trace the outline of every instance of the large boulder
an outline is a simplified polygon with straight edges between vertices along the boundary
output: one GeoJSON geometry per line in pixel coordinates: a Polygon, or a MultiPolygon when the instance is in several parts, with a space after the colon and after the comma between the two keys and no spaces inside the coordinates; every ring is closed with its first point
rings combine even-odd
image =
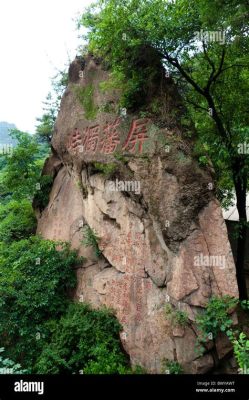
{"type": "Polygon", "coordinates": [[[121,339],[133,365],[140,364],[152,373],[162,373],[165,359],[179,361],[186,372],[204,372],[213,367],[212,355],[207,353],[202,360],[195,351],[196,333],[194,322],[196,313],[204,307],[212,295],[228,295],[238,297],[234,263],[220,206],[214,195],[214,187],[211,168],[201,168],[193,156],[192,141],[189,137],[189,131],[194,132],[192,126],[181,125],[184,111],[172,80],[166,77],[161,66],[151,57],[150,61],[157,74],[153,76],[148,95],[142,108],[130,111],[118,107],[121,90],[112,87],[112,76],[104,64],[90,55],[83,60],[76,59],[71,65],[69,73],[70,81],[62,100],[52,142],[53,158],[45,165],[54,172],[51,163],[60,168],[55,177],[49,203],[39,218],[37,232],[46,238],[70,241],[84,258],[84,262],[77,269],[78,284],[74,296],[76,300],[89,302],[95,307],[107,306],[113,309],[122,325],[121,339]],[[182,310],[189,317],[184,326],[175,326],[164,311],[167,303],[171,304],[174,310],[182,310]],[[82,243],[86,226],[90,227],[96,236],[101,254],[96,254],[94,247],[87,247],[82,243]]]}

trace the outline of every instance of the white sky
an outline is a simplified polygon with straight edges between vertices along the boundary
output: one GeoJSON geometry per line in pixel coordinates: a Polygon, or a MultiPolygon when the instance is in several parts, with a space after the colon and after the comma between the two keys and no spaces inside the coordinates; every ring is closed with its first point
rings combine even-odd
{"type": "Polygon", "coordinates": [[[69,56],[72,61],[77,53],[76,50],[80,42],[76,28],[75,18],[82,13],[85,7],[92,3],[93,0],[0,0],[0,52],[1,56],[0,69],[0,120],[15,124],[18,129],[34,133],[36,123],[36,117],[42,116],[42,103],[51,88],[51,79],[56,73],[56,69],[62,69],[67,62],[69,56]]]}

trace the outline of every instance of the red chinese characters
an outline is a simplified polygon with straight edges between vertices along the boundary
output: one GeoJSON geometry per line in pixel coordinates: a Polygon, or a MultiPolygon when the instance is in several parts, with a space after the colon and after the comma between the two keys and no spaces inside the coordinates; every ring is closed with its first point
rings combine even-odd
{"type": "Polygon", "coordinates": [[[68,144],[68,149],[72,151],[76,151],[78,147],[82,145],[82,141],[80,133],[78,129],[79,128],[75,128],[73,133],[70,138],[68,144]]]}
{"type": "Polygon", "coordinates": [[[83,147],[85,152],[90,152],[95,153],[96,150],[98,145],[99,137],[99,133],[100,129],[99,125],[97,125],[93,127],[88,127],[84,130],[84,134],[82,142],[83,143],[83,147]]]}
{"type": "MultiPolygon", "coordinates": [[[[67,146],[68,150],[74,152],[78,151],[83,153],[95,153],[96,151],[103,154],[112,154],[117,150],[117,146],[121,143],[118,128],[122,119],[120,117],[111,122],[107,123],[102,129],[99,124],[92,127],[85,127],[82,137],[78,128],[75,128],[68,142],[67,146]]],[[[144,141],[148,139],[147,132],[147,127],[148,119],[140,119],[132,121],[130,129],[126,139],[121,149],[134,153],[137,149],[139,153],[142,153],[144,141]]]]}
{"type": "Polygon", "coordinates": [[[138,147],[139,153],[142,153],[143,145],[144,141],[149,137],[147,136],[146,135],[147,131],[147,127],[146,125],[148,121],[148,120],[141,121],[139,120],[133,120],[132,123],[131,127],[126,140],[122,148],[124,150],[128,149],[126,150],[133,152],[134,152],[136,148],[136,144],[138,143],[138,147]]]}
{"type": "Polygon", "coordinates": [[[117,127],[119,126],[120,122],[120,118],[118,118],[112,123],[110,123],[105,126],[103,130],[104,134],[104,136],[101,142],[101,149],[100,151],[105,154],[110,154],[114,152],[116,149],[119,142],[120,144],[119,134],[118,136],[117,127]]]}

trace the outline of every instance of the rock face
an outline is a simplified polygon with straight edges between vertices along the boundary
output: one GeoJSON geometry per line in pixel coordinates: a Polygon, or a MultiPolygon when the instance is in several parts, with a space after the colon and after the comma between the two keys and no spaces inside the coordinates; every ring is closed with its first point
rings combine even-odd
{"type": "Polygon", "coordinates": [[[200,168],[192,155],[192,143],[186,137],[186,127],[181,126],[182,109],[173,82],[165,77],[157,64],[158,76],[152,83],[145,111],[140,109],[130,112],[117,106],[121,94],[119,89],[104,89],[111,80],[110,73],[100,62],[88,55],[83,62],[78,60],[73,62],[69,71],[70,82],[63,98],[52,142],[53,155],[45,166],[45,173],[53,175],[54,181],[48,206],[40,213],[37,232],[46,238],[70,241],[84,258],[84,262],[77,269],[78,284],[74,299],[90,303],[95,307],[108,306],[114,310],[123,327],[121,339],[132,363],[142,365],[151,373],[162,373],[164,359],[179,361],[185,372],[202,373],[213,367],[214,362],[210,351],[200,358],[195,351],[196,333],[194,326],[195,314],[204,307],[211,295],[228,295],[238,297],[235,268],[225,225],[219,204],[214,196],[211,171],[200,168]],[[172,324],[165,312],[165,306],[168,302],[175,311],[182,310],[189,320],[182,326],[172,324]],[[82,242],[88,225],[96,234],[101,255],[95,254],[94,247],[85,246],[82,242]]]}

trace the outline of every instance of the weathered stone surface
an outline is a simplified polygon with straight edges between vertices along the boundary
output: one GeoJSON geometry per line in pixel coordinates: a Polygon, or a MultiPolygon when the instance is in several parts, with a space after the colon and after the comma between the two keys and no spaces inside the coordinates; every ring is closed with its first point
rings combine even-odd
{"type": "Polygon", "coordinates": [[[225,356],[231,351],[233,347],[230,341],[226,335],[222,333],[220,333],[215,340],[217,353],[218,354],[218,358],[221,359],[225,356]]]}
{"type": "Polygon", "coordinates": [[[206,373],[211,370],[212,367],[213,369],[214,363],[213,357],[209,354],[204,355],[204,356],[197,359],[193,361],[192,366],[192,373],[195,374],[202,374],[206,373]]]}
{"type": "MultiPolygon", "coordinates": [[[[142,118],[138,111],[122,116],[116,106],[120,93],[116,90],[105,93],[100,89],[101,83],[109,78],[109,73],[89,55],[84,62],[84,78],[76,79],[79,66],[74,65],[70,71],[71,81],[63,97],[53,140],[54,156],[46,163],[54,179],[49,203],[39,218],[37,232],[46,238],[69,241],[86,260],[76,269],[78,284],[74,295],[76,300],[89,302],[95,307],[107,306],[113,308],[123,327],[121,340],[133,363],[142,365],[151,373],[161,373],[163,359],[176,360],[183,365],[185,372],[192,372],[193,366],[198,373],[205,371],[213,366],[207,354],[206,370],[202,360],[196,360],[195,346],[196,336],[191,326],[200,307],[204,307],[212,294],[238,296],[234,264],[225,226],[218,203],[208,185],[212,179],[209,171],[200,168],[191,155],[191,143],[183,139],[183,129],[177,121],[169,125],[165,109],[158,115],[142,118]],[[184,330],[174,329],[165,314],[164,307],[169,302],[187,313],[189,320],[184,330]],[[91,226],[99,239],[99,245],[102,255],[98,258],[91,247],[85,247],[82,243],[85,225],[91,226]],[[94,91],[92,117],[77,99],[77,89],[89,87],[94,91]],[[115,185],[117,181],[140,183],[134,190],[127,189],[111,190],[110,182],[115,185]],[[108,177],[95,162],[116,166],[108,177]],[[213,257],[218,256],[216,264],[202,265],[203,256],[213,257]],[[106,104],[115,106],[111,112],[104,111],[106,104]],[[170,151],[164,149],[167,142],[170,146],[170,151]]],[[[172,90],[172,83],[168,83],[163,79],[159,84],[169,94],[172,90]]],[[[162,109],[165,105],[164,100],[160,98],[162,109]]],[[[154,95],[159,93],[156,89],[154,95]]]]}

